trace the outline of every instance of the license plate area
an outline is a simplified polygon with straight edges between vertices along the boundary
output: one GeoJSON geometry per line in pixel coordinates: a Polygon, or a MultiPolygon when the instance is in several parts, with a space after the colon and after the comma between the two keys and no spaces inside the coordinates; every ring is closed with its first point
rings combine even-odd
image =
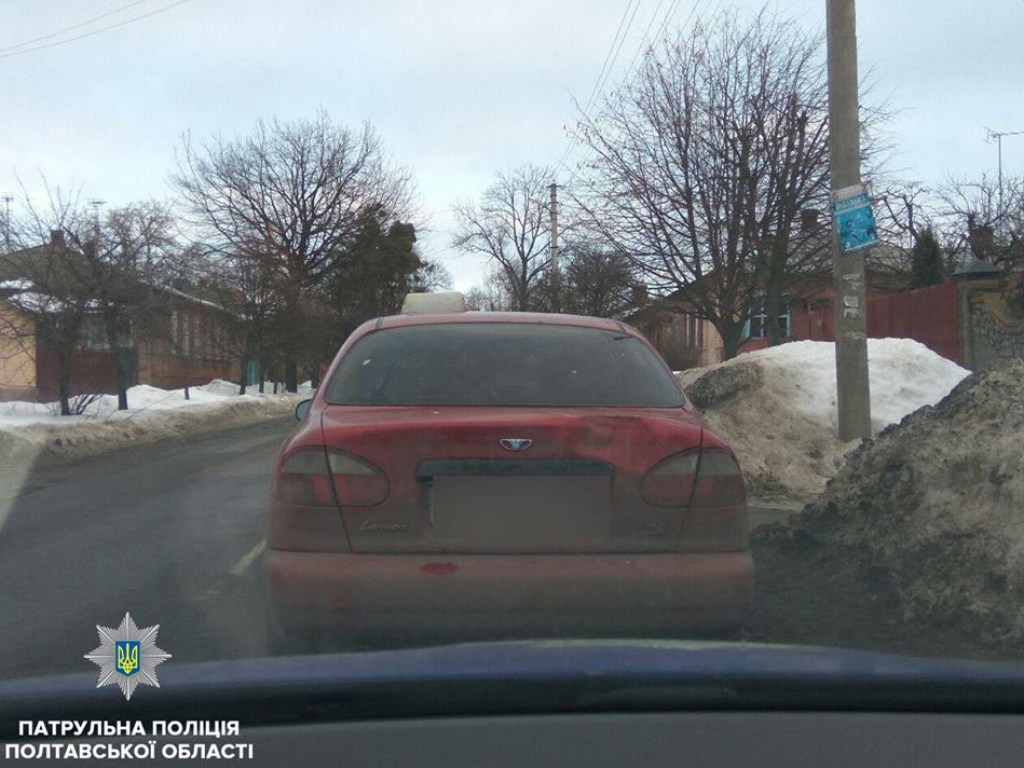
{"type": "Polygon", "coordinates": [[[454,550],[499,552],[574,551],[589,551],[606,546],[611,534],[611,475],[594,475],[569,476],[434,476],[430,484],[430,506],[431,536],[454,550]]]}

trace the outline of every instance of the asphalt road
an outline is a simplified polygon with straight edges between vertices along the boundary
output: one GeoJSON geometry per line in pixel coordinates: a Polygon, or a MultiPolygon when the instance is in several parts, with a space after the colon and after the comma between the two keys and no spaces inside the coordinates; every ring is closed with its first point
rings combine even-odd
{"type": "Polygon", "coordinates": [[[275,420],[187,442],[167,442],[31,474],[0,531],[0,679],[96,669],[81,657],[99,645],[96,624],[117,627],[127,610],[140,627],[160,624],[157,644],[179,662],[264,656],[261,552],[269,478],[278,449],[293,422],[289,419],[275,420]]]}
{"type": "MultiPolygon", "coordinates": [[[[157,645],[178,661],[198,661],[265,656],[263,629],[263,571],[260,563],[269,479],[278,448],[294,422],[285,418],[201,438],[191,442],[167,442],[34,473],[27,479],[0,532],[0,680],[95,669],[83,656],[99,645],[96,624],[117,628],[127,610],[140,627],[160,625],[157,645]]],[[[752,525],[776,520],[779,511],[752,509],[752,525]]]]}

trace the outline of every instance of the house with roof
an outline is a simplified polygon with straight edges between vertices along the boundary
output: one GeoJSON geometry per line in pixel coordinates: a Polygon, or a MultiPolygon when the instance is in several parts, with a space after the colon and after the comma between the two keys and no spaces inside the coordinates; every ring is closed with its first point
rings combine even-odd
{"type": "MultiPolygon", "coordinates": [[[[920,342],[938,354],[970,370],[982,372],[1009,360],[1024,360],[1024,274],[1010,270],[1009,264],[996,264],[975,256],[943,283],[911,289],[908,255],[883,243],[865,254],[867,337],[872,338],[908,338],[920,342]]],[[[722,339],[711,322],[700,317],[690,290],[683,289],[645,303],[623,319],[643,331],[675,370],[711,365],[724,360],[722,339]]],[[[787,293],[782,313],[775,319],[784,341],[835,341],[833,273],[830,265],[810,272],[794,281],[787,293]]],[[[744,328],[739,353],[765,348],[768,343],[764,326],[773,319],[766,316],[762,305],[754,305],[744,328]]]]}
{"type": "MultiPolygon", "coordinates": [[[[622,318],[643,332],[675,370],[711,365],[724,361],[724,343],[714,324],[700,315],[701,299],[715,275],[708,273],[687,286],[648,301],[622,318]]],[[[801,270],[793,276],[783,298],[781,310],[777,317],[768,317],[762,293],[756,290],[757,276],[751,273],[753,303],[743,327],[739,353],[765,348],[768,344],[768,323],[776,323],[782,339],[786,341],[814,338],[811,323],[821,324],[825,322],[818,313],[832,306],[834,300],[833,277],[831,265],[830,230],[822,228],[819,236],[822,242],[814,246],[817,257],[803,260],[801,270]]],[[[868,301],[909,289],[910,278],[906,254],[892,246],[883,245],[873,249],[866,257],[865,278],[868,301]]],[[[829,334],[822,329],[818,334],[822,339],[829,334]]],[[[817,227],[809,219],[804,226],[817,227]]]]}
{"type": "Polygon", "coordinates": [[[165,285],[136,280],[135,288],[147,295],[146,311],[124,322],[112,342],[109,327],[86,271],[90,267],[84,254],[68,246],[60,232],[53,232],[49,243],[0,256],[0,400],[52,401],[58,397],[62,376],[67,376],[71,394],[116,393],[118,361],[127,372],[127,385],[146,384],[168,389],[201,384],[216,378],[238,380],[241,366],[234,337],[234,319],[226,307],[165,285]]]}

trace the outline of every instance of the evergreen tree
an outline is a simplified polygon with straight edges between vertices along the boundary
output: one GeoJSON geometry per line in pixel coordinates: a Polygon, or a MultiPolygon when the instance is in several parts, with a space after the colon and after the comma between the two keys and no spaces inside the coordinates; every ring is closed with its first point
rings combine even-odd
{"type": "Polygon", "coordinates": [[[338,254],[327,282],[328,303],[334,315],[336,338],[331,340],[331,345],[336,346],[357,326],[364,321],[382,315],[397,314],[405,297],[421,277],[425,264],[415,249],[416,236],[413,224],[395,221],[388,224],[385,211],[373,208],[364,211],[357,234],[338,254]]]}
{"type": "Polygon", "coordinates": [[[944,281],[943,256],[941,247],[932,229],[928,228],[922,234],[915,244],[912,251],[912,288],[918,288],[940,283],[944,281]]]}

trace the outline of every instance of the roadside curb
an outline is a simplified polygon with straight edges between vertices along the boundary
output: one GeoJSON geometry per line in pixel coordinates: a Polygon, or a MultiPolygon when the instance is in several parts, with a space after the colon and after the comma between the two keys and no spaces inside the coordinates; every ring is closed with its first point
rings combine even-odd
{"type": "Polygon", "coordinates": [[[223,402],[200,404],[171,411],[154,411],[160,416],[158,420],[145,413],[120,418],[98,419],[85,419],[77,423],[55,426],[38,424],[0,429],[0,477],[23,475],[29,468],[48,468],[132,447],[149,445],[168,440],[182,440],[289,415],[301,397],[293,395],[248,398],[223,402]]]}
{"type": "Polygon", "coordinates": [[[799,512],[803,510],[807,504],[796,500],[762,499],[750,497],[747,502],[749,508],[754,508],[776,512],[799,512]]]}
{"type": "Polygon", "coordinates": [[[777,524],[787,524],[792,516],[804,510],[805,504],[796,501],[788,500],[748,498],[748,506],[749,528],[752,531],[765,526],[777,524]]]}

